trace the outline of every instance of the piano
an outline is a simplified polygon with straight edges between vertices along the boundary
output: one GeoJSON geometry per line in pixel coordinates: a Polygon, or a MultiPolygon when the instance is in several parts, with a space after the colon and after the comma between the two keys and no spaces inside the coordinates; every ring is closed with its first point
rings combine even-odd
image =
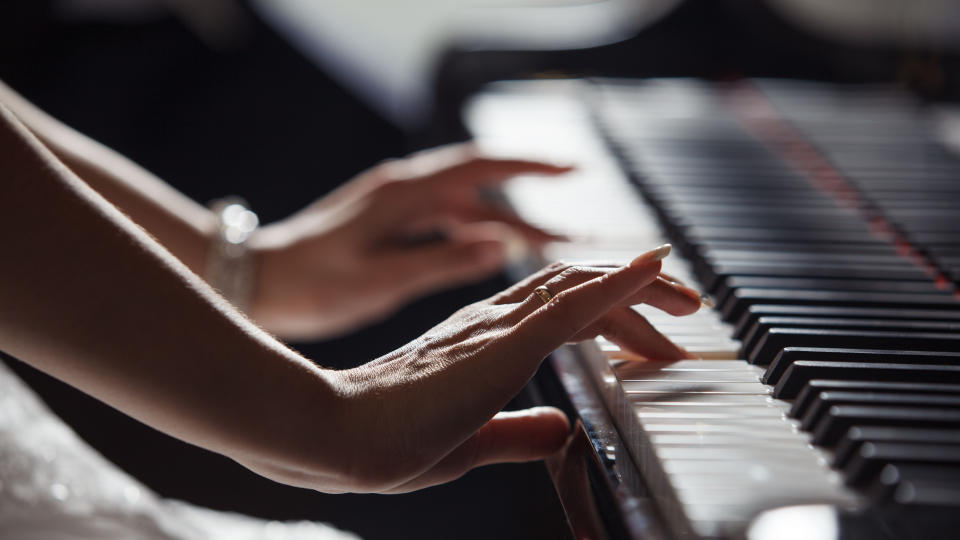
{"type": "Polygon", "coordinates": [[[960,524],[960,166],[960,157],[944,144],[935,117],[912,96],[891,87],[763,79],[711,82],[695,79],[572,79],[497,82],[484,88],[464,108],[464,123],[485,151],[577,163],[578,170],[563,179],[522,178],[504,187],[503,197],[524,219],[569,236],[573,241],[550,245],[521,272],[551,260],[624,262],[659,243],[672,242],[676,251],[665,260],[663,271],[711,295],[717,305],[678,319],[646,306],[636,306],[659,330],[700,358],[666,363],[637,358],[602,339],[558,349],[533,384],[539,401],[564,407],[578,423],[566,448],[547,463],[575,538],[807,538],[955,538],[960,524]]]}

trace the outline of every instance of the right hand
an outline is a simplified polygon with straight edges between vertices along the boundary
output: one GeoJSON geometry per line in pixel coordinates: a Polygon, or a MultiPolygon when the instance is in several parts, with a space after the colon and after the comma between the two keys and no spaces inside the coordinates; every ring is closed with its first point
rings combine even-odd
{"type": "Polygon", "coordinates": [[[644,301],[679,316],[697,311],[700,301],[691,291],[658,278],[661,264],[656,252],[649,252],[623,267],[550,266],[498,295],[466,307],[406,346],[358,368],[335,373],[342,395],[348,396],[337,438],[345,444],[341,447],[342,483],[318,489],[338,491],[406,492],[455,479],[474,467],[492,463],[534,460],[551,454],[563,444],[569,429],[565,415],[557,409],[545,407],[510,413],[497,413],[532,377],[543,358],[565,342],[588,339],[601,334],[633,352],[656,360],[672,360],[690,357],[628,307],[644,301]],[[543,284],[555,295],[546,305],[532,291],[543,284]]]}

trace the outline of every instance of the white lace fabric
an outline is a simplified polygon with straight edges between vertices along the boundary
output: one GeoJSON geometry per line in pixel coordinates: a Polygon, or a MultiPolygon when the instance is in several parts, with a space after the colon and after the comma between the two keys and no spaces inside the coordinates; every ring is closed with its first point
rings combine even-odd
{"type": "Polygon", "coordinates": [[[113,465],[83,441],[63,422],[8,368],[0,362],[0,538],[23,540],[85,540],[90,539],[159,540],[335,540],[358,538],[322,523],[265,521],[234,513],[219,512],[160,497],[145,486],[113,465]]]}

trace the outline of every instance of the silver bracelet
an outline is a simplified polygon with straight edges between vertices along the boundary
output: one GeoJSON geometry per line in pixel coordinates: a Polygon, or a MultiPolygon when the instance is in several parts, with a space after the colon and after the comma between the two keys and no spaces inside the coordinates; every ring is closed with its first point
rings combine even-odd
{"type": "Polygon", "coordinates": [[[254,261],[246,243],[259,224],[258,216],[249,209],[242,199],[235,197],[229,197],[213,201],[209,206],[217,218],[217,229],[213,236],[208,257],[206,271],[206,281],[224,297],[241,310],[246,310],[249,306],[252,298],[254,281],[254,261]]]}

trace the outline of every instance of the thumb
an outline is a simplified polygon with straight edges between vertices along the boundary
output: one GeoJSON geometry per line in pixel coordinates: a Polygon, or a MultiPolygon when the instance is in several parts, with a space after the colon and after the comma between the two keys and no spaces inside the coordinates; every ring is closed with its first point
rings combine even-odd
{"type": "Polygon", "coordinates": [[[560,449],[568,437],[570,426],[565,414],[555,407],[536,407],[530,409],[498,413],[473,435],[423,474],[387,491],[391,493],[406,492],[454,480],[475,467],[497,463],[532,461],[546,457],[560,449]]]}
{"type": "Polygon", "coordinates": [[[567,438],[570,428],[566,415],[561,411],[553,407],[536,407],[530,409],[498,413],[474,435],[476,448],[472,466],[475,467],[494,463],[531,461],[545,457],[560,449],[567,438]]]}

